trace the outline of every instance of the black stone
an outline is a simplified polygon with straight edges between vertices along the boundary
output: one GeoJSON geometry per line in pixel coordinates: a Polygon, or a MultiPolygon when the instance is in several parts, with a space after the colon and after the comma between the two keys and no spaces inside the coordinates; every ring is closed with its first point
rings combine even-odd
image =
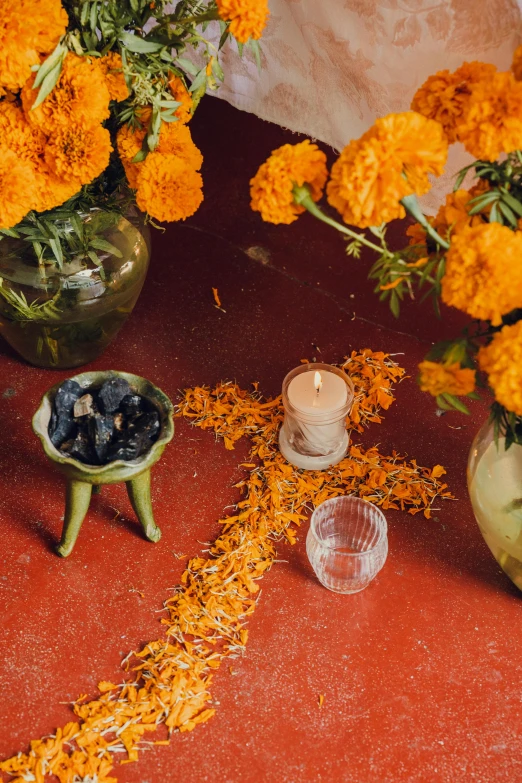
{"type": "Polygon", "coordinates": [[[156,441],[160,430],[160,417],[158,411],[150,411],[152,412],[145,413],[138,417],[131,425],[139,432],[146,435],[152,443],[156,441]]]}
{"type": "Polygon", "coordinates": [[[69,452],[70,456],[86,464],[96,465],[98,462],[97,456],[92,447],[90,439],[87,431],[80,428],[69,452]]]}
{"type": "Polygon", "coordinates": [[[84,390],[73,380],[65,380],[57,391],[49,425],[49,432],[52,443],[63,452],[85,464],[100,465],[115,460],[132,461],[147,452],[158,438],[161,426],[159,413],[148,399],[132,392],[126,379],[116,377],[104,383],[99,390],[92,389],[84,390]],[[77,416],[73,417],[75,405],[77,416]]]}
{"type": "Polygon", "coordinates": [[[149,450],[152,445],[157,439],[160,429],[160,418],[157,411],[153,411],[148,413],[143,413],[130,422],[126,430],[118,434],[117,438],[110,446],[107,453],[108,461],[119,460],[134,460],[149,450]]]}
{"type": "Polygon", "coordinates": [[[138,395],[126,395],[122,400],[119,406],[119,410],[127,417],[132,417],[142,412],[144,408],[143,404],[144,401],[142,397],[138,395]]]}
{"type": "Polygon", "coordinates": [[[117,377],[105,382],[102,386],[98,395],[102,412],[110,414],[115,412],[125,396],[130,395],[131,391],[129,384],[125,379],[117,377]]]}
{"type": "Polygon", "coordinates": [[[54,406],[57,414],[60,415],[63,413],[71,413],[74,407],[74,403],[84,394],[82,387],[75,381],[71,380],[66,380],[61,384],[56,393],[54,401],[54,406]]]}
{"type": "Polygon", "coordinates": [[[107,454],[114,430],[114,416],[96,413],[89,418],[89,426],[88,433],[91,445],[94,447],[98,461],[102,464],[106,463],[107,454]]]}
{"type": "Polygon", "coordinates": [[[51,441],[55,447],[59,447],[62,442],[72,436],[75,428],[73,413],[75,403],[84,392],[78,383],[72,380],[66,380],[61,385],[56,393],[54,401],[54,413],[51,417],[49,428],[49,433],[51,441]]]}
{"type": "Polygon", "coordinates": [[[58,421],[58,417],[53,407],[51,411],[51,415],[50,420],[48,427],[48,431],[51,436],[53,435],[56,429],[58,421]]]}

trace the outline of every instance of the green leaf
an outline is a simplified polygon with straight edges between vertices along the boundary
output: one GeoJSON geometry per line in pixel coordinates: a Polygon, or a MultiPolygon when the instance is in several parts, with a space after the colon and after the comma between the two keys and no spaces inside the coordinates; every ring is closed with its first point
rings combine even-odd
{"type": "Polygon", "coordinates": [[[138,151],[131,161],[131,163],[137,163],[141,162],[145,160],[149,152],[148,147],[146,149],[142,148],[142,149],[138,151]]]}
{"type": "Polygon", "coordinates": [[[219,41],[218,48],[220,51],[230,36],[229,28],[226,25],[225,28],[222,33],[219,41]]]}
{"type": "Polygon", "coordinates": [[[390,309],[393,315],[398,318],[400,314],[400,301],[396,289],[392,289],[390,297],[390,309]]]}
{"type": "Polygon", "coordinates": [[[105,273],[102,262],[94,250],[88,250],[87,253],[88,256],[95,265],[99,268],[100,272],[100,276],[104,281],[105,277],[105,273]]]}
{"type": "Polygon", "coordinates": [[[498,202],[498,207],[504,216],[513,227],[517,228],[517,218],[513,211],[511,210],[509,206],[501,201],[498,202]]]}
{"type": "Polygon", "coordinates": [[[257,40],[251,38],[249,41],[250,48],[254,56],[259,73],[262,69],[261,63],[261,59],[260,46],[257,40]]]}
{"type": "Polygon", "coordinates": [[[63,253],[60,241],[55,238],[51,238],[48,240],[52,251],[55,257],[59,267],[61,268],[63,264],[63,253]]]}
{"type": "Polygon", "coordinates": [[[32,243],[34,252],[35,255],[38,260],[38,264],[42,261],[43,257],[43,248],[40,242],[36,241],[32,243]]]}
{"type": "Polygon", "coordinates": [[[123,254],[119,249],[106,240],[98,237],[94,237],[96,238],[91,239],[89,245],[94,248],[105,251],[119,258],[121,258],[123,254]]]}
{"type": "Polygon", "coordinates": [[[102,262],[94,250],[89,250],[88,249],[87,254],[93,263],[98,266],[102,266],[102,262]]]}
{"type": "Polygon", "coordinates": [[[83,28],[87,23],[89,18],[89,4],[88,0],[84,0],[82,4],[82,6],[80,18],[80,23],[83,28]]]}
{"type": "Polygon", "coordinates": [[[181,104],[180,102],[173,100],[167,100],[163,99],[158,101],[158,105],[161,107],[172,108],[177,109],[181,104]]]}
{"type": "Polygon", "coordinates": [[[83,225],[82,221],[77,213],[72,213],[69,219],[80,241],[83,241],[83,225]]]}
{"type": "Polygon", "coordinates": [[[442,396],[447,402],[450,406],[460,412],[465,414],[469,414],[469,411],[465,404],[457,397],[451,394],[445,393],[442,396]]]}
{"type": "Polygon", "coordinates": [[[39,66],[37,75],[33,84],[33,89],[37,89],[41,85],[45,78],[55,67],[57,63],[62,62],[67,52],[67,48],[63,44],[59,43],[43,63],[39,66]]]}
{"type": "Polygon", "coordinates": [[[40,105],[50,93],[56,85],[59,79],[61,73],[63,60],[59,60],[47,75],[41,85],[37,98],[31,108],[34,109],[40,105]]]}
{"type": "Polygon", "coordinates": [[[492,205],[491,212],[490,211],[489,221],[490,223],[495,222],[499,222],[497,223],[503,224],[503,221],[502,216],[497,208],[497,204],[496,203],[492,205]]]}
{"type": "Polygon", "coordinates": [[[244,44],[239,41],[238,42],[236,38],[236,41],[238,49],[239,56],[241,57],[243,56],[244,44]]]}
{"type": "Polygon", "coordinates": [[[468,171],[476,164],[472,163],[465,167],[458,173],[453,190],[455,191],[459,189],[468,171]]]}
{"type": "Polygon", "coordinates": [[[522,204],[515,198],[509,193],[503,192],[501,197],[503,202],[509,206],[518,216],[522,217],[522,204]]]}
{"type": "Polygon", "coordinates": [[[189,88],[190,93],[194,93],[203,86],[201,85],[206,85],[206,66],[201,69],[198,72],[189,88]]]}
{"type": "Polygon", "coordinates": [[[130,51],[137,53],[151,53],[158,52],[162,49],[164,45],[160,43],[151,41],[147,41],[140,37],[127,32],[123,32],[119,39],[124,46],[130,51]]]}
{"type": "Polygon", "coordinates": [[[152,151],[158,146],[161,127],[161,113],[157,104],[153,104],[152,120],[146,139],[149,150],[152,151]]]}
{"type": "Polygon", "coordinates": [[[91,7],[90,15],[90,19],[89,20],[91,29],[93,33],[96,31],[97,23],[97,0],[94,1],[91,7]]]}
{"type": "Polygon", "coordinates": [[[439,408],[446,411],[452,410],[452,406],[447,403],[442,395],[438,395],[436,398],[436,403],[438,407],[439,408]]]}
{"type": "Polygon", "coordinates": [[[222,68],[217,58],[212,59],[212,72],[215,77],[218,81],[224,81],[225,76],[222,68]]]}
{"type": "Polygon", "coordinates": [[[183,57],[178,57],[180,58],[176,58],[176,65],[179,65],[180,68],[187,73],[194,76],[198,73],[198,67],[192,62],[188,59],[183,57]]]}
{"type": "Polygon", "coordinates": [[[473,205],[468,211],[469,215],[474,215],[478,213],[489,204],[498,201],[500,195],[498,191],[493,191],[490,193],[488,193],[473,199],[468,203],[473,205]]]}
{"type": "Polygon", "coordinates": [[[435,275],[436,282],[440,282],[445,272],[445,260],[441,259],[437,267],[435,275]]]}

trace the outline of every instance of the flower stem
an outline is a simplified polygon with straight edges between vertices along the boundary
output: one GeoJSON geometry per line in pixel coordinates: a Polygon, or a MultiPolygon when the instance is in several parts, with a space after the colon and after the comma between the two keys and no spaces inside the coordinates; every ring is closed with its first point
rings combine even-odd
{"type": "Polygon", "coordinates": [[[438,245],[447,250],[448,250],[450,246],[436,231],[426,218],[422,211],[415,195],[405,196],[401,201],[401,204],[405,207],[406,211],[410,213],[435,241],[438,245]]]}
{"type": "Polygon", "coordinates": [[[220,20],[219,12],[215,9],[203,13],[183,18],[177,18],[177,14],[167,14],[162,20],[162,25],[171,23],[180,26],[185,26],[191,24],[199,24],[206,21],[220,20]]]}
{"type": "Polygon", "coordinates": [[[295,203],[303,207],[318,219],[334,228],[382,255],[388,252],[384,247],[380,247],[369,240],[362,234],[355,232],[329,217],[318,207],[311,197],[309,189],[306,185],[300,186],[295,185],[293,189],[293,194],[295,203]]]}

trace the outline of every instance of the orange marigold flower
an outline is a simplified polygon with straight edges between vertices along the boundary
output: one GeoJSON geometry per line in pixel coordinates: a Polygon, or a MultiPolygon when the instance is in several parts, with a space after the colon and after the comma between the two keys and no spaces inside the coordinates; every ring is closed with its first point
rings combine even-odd
{"type": "Polygon", "coordinates": [[[138,176],[140,169],[141,163],[132,163],[132,159],[140,150],[147,132],[145,128],[138,128],[134,130],[127,125],[122,125],[116,136],[116,144],[121,161],[130,187],[135,190],[138,186],[138,176]]]}
{"type": "Polygon", "coordinates": [[[5,229],[14,227],[34,206],[35,198],[34,194],[35,188],[35,180],[34,169],[30,162],[23,160],[5,146],[0,146],[0,228],[5,229]]]}
{"type": "Polygon", "coordinates": [[[478,354],[479,367],[488,374],[489,383],[493,390],[496,400],[506,408],[520,416],[522,415],[522,320],[512,325],[503,327],[493,338],[490,344],[481,348],[478,354]]]}
{"type": "Polygon", "coordinates": [[[22,159],[38,164],[43,154],[46,142],[46,137],[43,132],[28,123],[24,113],[18,103],[5,100],[0,103],[0,136],[2,143],[22,159]]]}
{"type": "Polygon", "coordinates": [[[36,185],[35,192],[35,204],[34,209],[39,212],[43,212],[54,208],[61,205],[81,190],[81,181],[75,178],[67,179],[62,179],[52,172],[44,162],[35,170],[36,185]]]}
{"type": "MultiPolygon", "coordinates": [[[[406,231],[406,235],[411,238],[409,240],[409,245],[426,245],[427,235],[425,230],[419,223],[415,222],[407,227],[406,231]]],[[[433,224],[433,217],[426,216],[426,218],[430,224],[433,224]]]]}
{"type": "Polygon", "coordinates": [[[193,101],[191,96],[181,78],[175,75],[169,80],[169,88],[175,100],[181,103],[175,112],[175,116],[178,117],[178,121],[184,123],[189,122],[192,116],[193,101]]]}
{"type": "MultiPolygon", "coordinates": [[[[203,156],[192,140],[190,129],[181,123],[162,123],[159,142],[155,152],[166,154],[173,154],[185,161],[192,169],[200,170],[203,160],[203,156]]],[[[145,127],[132,129],[128,126],[123,126],[119,130],[117,136],[117,148],[125,170],[130,187],[134,189],[138,187],[139,175],[144,162],[133,163],[132,161],[135,156],[142,148],[143,141],[147,132],[145,127]]]]}
{"type": "Polygon", "coordinates": [[[203,200],[202,187],[203,183],[201,175],[184,160],[173,154],[167,154],[154,151],[148,155],[141,168],[136,199],[139,208],[153,217],[161,221],[176,221],[183,220],[196,212],[203,200]]]}
{"type": "Polygon", "coordinates": [[[250,38],[259,39],[262,34],[268,18],[269,12],[267,0],[216,0],[218,12],[222,20],[230,22],[229,29],[233,36],[241,43],[246,43],[250,38]]]}
{"type": "Polygon", "coordinates": [[[45,56],[51,53],[58,43],[61,37],[65,33],[68,23],[68,16],[60,0],[23,0],[23,13],[26,20],[25,24],[33,30],[35,48],[41,54],[45,56]]]}
{"type": "Polygon", "coordinates": [[[97,63],[103,75],[110,94],[110,99],[119,102],[125,100],[130,95],[123,72],[123,64],[121,56],[118,52],[110,52],[98,60],[97,63]]]}
{"type": "Polygon", "coordinates": [[[522,233],[512,231],[507,227],[495,222],[463,227],[453,234],[450,249],[447,254],[446,269],[442,282],[442,298],[445,303],[461,310],[474,318],[488,320],[494,325],[500,324],[503,315],[518,307],[522,307],[522,233]]]}
{"type": "Polygon", "coordinates": [[[511,69],[517,81],[522,81],[522,45],[517,47],[514,53],[513,58],[511,69]]]}
{"type": "Polygon", "coordinates": [[[152,116],[152,106],[148,105],[142,106],[137,110],[137,115],[140,122],[143,127],[148,127],[150,121],[152,116]]]}
{"type": "Polygon", "coordinates": [[[405,215],[405,210],[399,202],[403,198],[414,193],[421,195],[430,189],[428,174],[441,175],[446,160],[448,144],[440,124],[412,111],[396,114],[390,114],[378,120],[360,139],[349,143],[333,166],[327,188],[328,202],[340,212],[346,223],[363,228],[380,224],[405,215]]]}
{"type": "Polygon", "coordinates": [[[429,77],[415,94],[411,106],[413,110],[428,118],[440,122],[448,139],[449,143],[454,143],[457,139],[457,126],[469,102],[472,86],[478,82],[488,78],[497,71],[494,65],[475,62],[465,63],[453,73],[447,70],[441,71],[429,77]]]}
{"type": "Polygon", "coordinates": [[[158,145],[156,151],[160,153],[173,154],[182,159],[189,165],[197,171],[201,168],[203,161],[203,157],[200,151],[193,141],[189,128],[178,122],[173,123],[162,123],[158,145]]]}
{"type": "Polygon", "coordinates": [[[426,360],[418,365],[420,371],[419,384],[422,391],[427,392],[435,396],[445,393],[458,396],[461,395],[466,395],[474,391],[475,387],[475,371],[468,368],[462,368],[459,363],[447,364],[439,363],[426,360]]]}
{"type": "Polygon", "coordinates": [[[479,225],[484,222],[481,212],[475,215],[469,215],[469,211],[473,205],[469,205],[470,200],[480,193],[477,191],[460,189],[447,195],[445,200],[445,204],[441,205],[433,221],[433,225],[435,229],[443,238],[454,231],[466,226],[479,225]]]}
{"type": "Polygon", "coordinates": [[[40,63],[41,57],[47,56],[55,47],[66,30],[68,17],[59,0],[3,0],[0,17],[0,87],[13,91],[19,90],[31,75],[31,67],[40,63]]]}
{"type": "Polygon", "coordinates": [[[38,92],[32,89],[34,77],[29,80],[22,90],[21,97],[24,110],[29,121],[48,133],[60,127],[71,125],[96,126],[109,117],[109,109],[110,95],[105,79],[98,65],[87,58],[68,53],[65,59],[61,74],[57,84],[41,105],[34,109],[32,107],[36,99],[38,92]]]}
{"type": "Polygon", "coordinates": [[[4,0],[0,17],[0,85],[9,90],[16,91],[21,88],[31,74],[31,66],[39,63],[39,57],[35,47],[29,45],[31,34],[26,31],[29,26],[20,11],[20,6],[18,0],[4,0]]]}
{"type": "Polygon", "coordinates": [[[306,140],[295,145],[286,144],[272,152],[267,161],[261,165],[256,174],[250,181],[251,208],[261,213],[263,220],[277,224],[289,224],[296,220],[298,215],[304,212],[305,208],[295,203],[292,192],[294,185],[302,186],[306,184],[310,187],[313,200],[318,201],[321,197],[328,174],[326,164],[326,155],[315,145],[306,140]]]}
{"type": "Polygon", "coordinates": [[[517,81],[511,72],[493,74],[490,78],[473,86],[471,97],[466,110],[457,127],[458,138],[473,156],[479,159],[494,161],[502,152],[507,153],[522,148],[522,83],[517,81]]]}
{"type": "Polygon", "coordinates": [[[65,180],[76,179],[82,184],[87,184],[104,171],[109,163],[110,154],[112,150],[109,131],[100,125],[93,127],[86,127],[76,126],[60,128],[50,137],[45,150],[45,161],[53,173],[58,177],[65,180]]]}

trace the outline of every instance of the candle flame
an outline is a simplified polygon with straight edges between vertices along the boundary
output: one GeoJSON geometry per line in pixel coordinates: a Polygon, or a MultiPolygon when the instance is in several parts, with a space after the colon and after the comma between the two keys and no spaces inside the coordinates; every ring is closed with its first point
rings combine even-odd
{"type": "Polygon", "coordinates": [[[314,384],[315,388],[317,391],[318,394],[322,386],[322,378],[320,372],[316,371],[315,373],[314,380],[314,384]]]}

